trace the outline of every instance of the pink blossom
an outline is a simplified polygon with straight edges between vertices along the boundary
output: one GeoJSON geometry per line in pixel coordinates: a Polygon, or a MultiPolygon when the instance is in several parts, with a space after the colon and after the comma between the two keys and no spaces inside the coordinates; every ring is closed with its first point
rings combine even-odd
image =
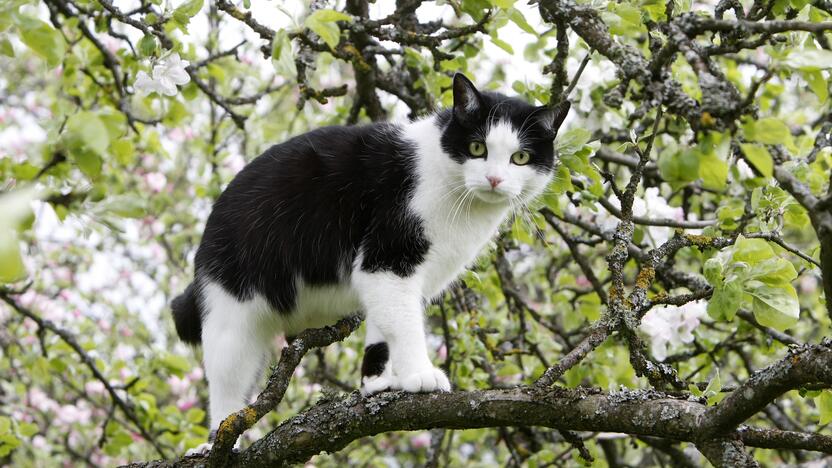
{"type": "Polygon", "coordinates": [[[807,294],[811,294],[815,292],[817,288],[818,283],[817,278],[811,275],[802,275],[799,281],[799,285],[800,291],[807,294]]]}
{"type": "Polygon", "coordinates": [[[156,193],[160,192],[166,187],[167,179],[165,175],[159,172],[151,172],[144,175],[144,180],[147,185],[152,191],[156,193]]]}
{"type": "Polygon", "coordinates": [[[195,367],[187,374],[187,378],[192,381],[198,381],[203,379],[204,377],[204,373],[202,368],[200,367],[195,367]]]}
{"type": "Polygon", "coordinates": [[[411,447],[416,448],[416,449],[430,447],[431,437],[429,432],[422,432],[410,438],[410,443],[411,447]]]}
{"type": "MultiPolygon", "coordinates": [[[[18,297],[18,300],[21,305],[28,308],[32,306],[36,299],[36,294],[33,290],[29,290],[23,294],[18,297]]],[[[0,119],[0,123],[2,123],[2,119],[0,119]]]]}
{"type": "Polygon", "coordinates": [[[317,384],[318,383],[314,383],[312,384],[304,385],[303,389],[305,393],[310,394],[318,392],[321,390],[321,385],[317,384]]]}
{"type": "Polygon", "coordinates": [[[112,463],[112,459],[109,456],[97,450],[91,455],[91,460],[95,466],[105,466],[120,465],[117,463],[112,463]]]}
{"type": "Polygon", "coordinates": [[[85,423],[89,421],[91,416],[91,412],[88,408],[84,408],[79,405],[78,406],[72,405],[62,405],[57,413],[57,420],[62,423],[68,425],[76,423],[85,423]]]}
{"type": "Polygon", "coordinates": [[[177,408],[181,411],[185,411],[196,406],[198,402],[197,398],[194,396],[189,397],[181,399],[177,401],[177,408]]]}
{"type": "Polygon", "coordinates": [[[41,450],[44,450],[48,448],[48,444],[46,438],[40,435],[35,435],[32,439],[31,444],[33,448],[41,450]]]}
{"type": "Polygon", "coordinates": [[[246,161],[242,156],[238,154],[234,154],[226,159],[224,166],[235,173],[239,172],[246,165],[246,161]]]}
{"type": "Polygon", "coordinates": [[[87,394],[94,395],[103,395],[106,389],[105,385],[101,382],[96,380],[86,382],[85,386],[85,390],[87,394]]]}
{"type": "Polygon", "coordinates": [[[689,343],[694,340],[693,331],[700,324],[700,319],[706,315],[707,302],[701,300],[688,303],[680,307],[672,306],[652,309],[643,317],[640,329],[650,337],[651,351],[656,359],[663,361],[667,358],[668,351],[676,348],[685,343],[689,343]]]}
{"type": "Polygon", "coordinates": [[[437,351],[437,358],[444,361],[447,357],[447,348],[445,344],[442,344],[437,351]]]}
{"type": "Polygon", "coordinates": [[[581,288],[586,288],[590,286],[591,286],[591,284],[585,275],[581,275],[576,278],[576,285],[581,288]]]}
{"type": "Polygon", "coordinates": [[[171,392],[177,395],[180,395],[186,392],[190,386],[188,381],[177,376],[173,375],[168,378],[167,381],[168,384],[171,388],[171,392]]]}

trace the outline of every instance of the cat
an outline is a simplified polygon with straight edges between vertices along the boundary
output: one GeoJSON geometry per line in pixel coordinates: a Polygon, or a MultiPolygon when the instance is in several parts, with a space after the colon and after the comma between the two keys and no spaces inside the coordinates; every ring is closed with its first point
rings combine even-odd
{"type": "Polygon", "coordinates": [[[546,188],[555,163],[554,139],[569,109],[568,101],[552,107],[535,107],[517,98],[479,90],[460,72],[452,78],[453,107],[408,123],[377,123],[359,126],[336,126],[317,129],[269,148],[238,173],[213,206],[195,259],[195,280],[171,303],[177,332],[184,342],[204,345],[204,367],[209,386],[210,426],[214,432],[225,417],[241,408],[258,381],[277,334],[294,335],[307,328],[326,326],[359,310],[366,319],[365,353],[362,366],[361,393],[367,395],[390,389],[411,392],[451,391],[449,378],[429,360],[425,334],[424,305],[438,296],[479,254],[515,208],[526,205],[546,188]]]}

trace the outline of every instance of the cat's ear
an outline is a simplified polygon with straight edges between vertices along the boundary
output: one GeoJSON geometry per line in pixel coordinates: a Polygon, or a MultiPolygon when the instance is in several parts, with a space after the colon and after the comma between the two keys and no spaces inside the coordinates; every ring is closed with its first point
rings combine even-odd
{"type": "Polygon", "coordinates": [[[453,113],[455,118],[464,125],[474,123],[484,107],[483,98],[475,86],[466,76],[461,73],[455,73],[453,80],[453,113]]]}
{"type": "Polygon", "coordinates": [[[537,108],[535,115],[538,121],[547,132],[549,136],[553,139],[556,137],[558,131],[569,111],[571,106],[570,101],[563,101],[553,106],[542,106],[537,108]]]}

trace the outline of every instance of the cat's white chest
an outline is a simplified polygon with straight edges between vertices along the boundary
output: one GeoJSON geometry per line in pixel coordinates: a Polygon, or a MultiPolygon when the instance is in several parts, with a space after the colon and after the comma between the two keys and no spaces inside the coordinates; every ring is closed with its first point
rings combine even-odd
{"type": "Polygon", "coordinates": [[[423,213],[427,237],[431,243],[430,247],[423,263],[417,270],[423,279],[423,293],[426,298],[433,298],[440,293],[466,269],[484,250],[489,241],[495,236],[507,209],[491,207],[486,209],[470,212],[453,221],[446,220],[440,209],[435,213],[423,213]]]}

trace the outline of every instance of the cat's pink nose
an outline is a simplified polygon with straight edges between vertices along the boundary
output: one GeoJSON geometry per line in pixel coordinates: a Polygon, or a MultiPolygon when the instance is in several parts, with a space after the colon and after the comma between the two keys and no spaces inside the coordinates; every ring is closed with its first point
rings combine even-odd
{"type": "Polygon", "coordinates": [[[499,185],[499,184],[503,182],[503,179],[499,177],[495,176],[486,176],[486,178],[489,182],[493,190],[494,189],[499,185]]]}

